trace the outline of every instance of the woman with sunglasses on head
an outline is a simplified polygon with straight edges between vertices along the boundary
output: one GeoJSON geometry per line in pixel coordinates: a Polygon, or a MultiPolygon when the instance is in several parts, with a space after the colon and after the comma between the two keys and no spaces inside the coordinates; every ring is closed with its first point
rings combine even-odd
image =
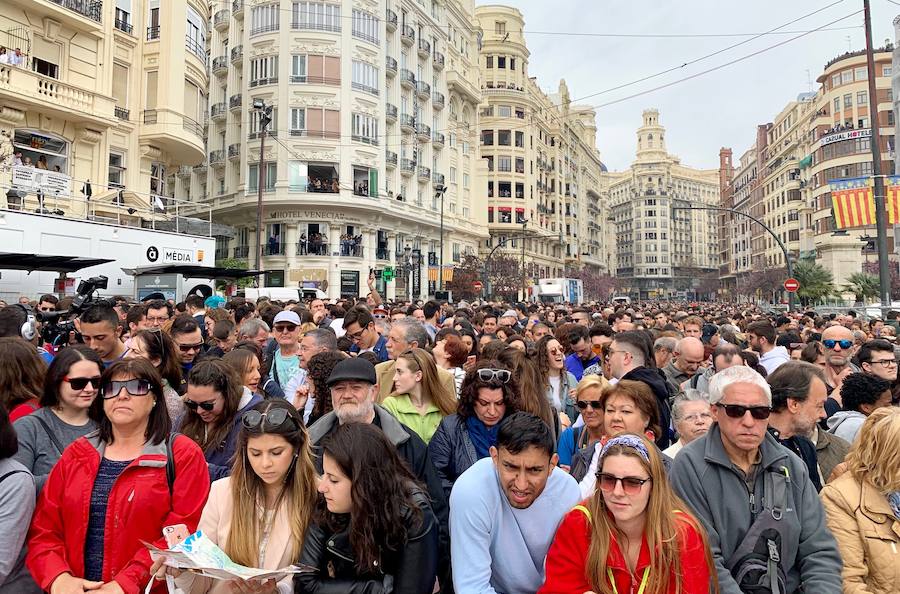
{"type": "Polygon", "coordinates": [[[169,335],[162,331],[145,329],[137,332],[131,337],[131,349],[125,354],[125,358],[143,358],[149,361],[159,371],[162,378],[165,403],[171,419],[177,419],[184,411],[183,402],[175,387],[180,385],[182,378],[181,361],[175,344],[169,335]]]}
{"type": "Polygon", "coordinates": [[[367,423],[350,423],[339,426],[322,444],[324,472],[318,487],[320,495],[312,522],[307,532],[299,563],[317,570],[296,575],[294,579],[295,592],[315,594],[427,594],[433,591],[438,566],[439,528],[427,492],[420,487],[394,447],[380,428],[367,423]]]}
{"type": "Polygon", "coordinates": [[[222,478],[230,473],[232,459],[236,450],[236,443],[242,416],[245,412],[260,402],[262,398],[243,385],[241,376],[230,364],[218,359],[205,359],[194,365],[188,379],[188,387],[184,399],[186,411],[176,424],[176,430],[196,442],[204,453],[208,465],[211,480],[222,478]]]}
{"type": "Polygon", "coordinates": [[[475,369],[467,374],[461,389],[456,413],[443,418],[428,447],[432,462],[440,479],[446,495],[449,499],[452,487],[457,478],[477,461],[490,455],[490,448],[496,445],[500,422],[507,416],[519,410],[518,383],[510,371],[501,367],[499,361],[483,361],[478,364],[475,369]]]}
{"type": "MultiPolygon", "coordinates": [[[[145,359],[119,360],[106,369],[101,376],[99,394],[91,406],[91,416],[98,422],[98,431],[77,440],[67,448],[47,479],[35,512],[28,538],[27,566],[40,587],[52,594],[88,591],[104,594],[139,594],[150,579],[151,560],[143,540],[165,549],[164,527],[184,524],[190,532],[195,531],[209,491],[209,479],[203,454],[192,441],[180,435],[169,441],[171,422],[165,408],[161,379],[156,369],[145,359]]],[[[165,585],[158,582],[151,592],[165,593],[165,585]]]]}
{"type": "Polygon", "coordinates": [[[650,439],[633,434],[623,434],[609,440],[600,452],[597,476],[598,489],[564,518],[549,549],[546,560],[546,579],[538,594],[583,594],[590,592],[601,594],[633,592],[661,594],[706,594],[719,591],[710,546],[704,529],[670,487],[659,451],[650,439]]]}
{"type": "MultiPolygon", "coordinates": [[[[298,559],[317,496],[317,479],[308,437],[303,424],[301,413],[284,399],[263,401],[255,405],[242,416],[238,445],[231,476],[213,482],[198,528],[234,561],[245,566],[273,570],[291,565],[298,559]]],[[[292,576],[285,578],[280,583],[252,581],[237,583],[233,581],[217,581],[190,573],[163,568],[159,559],[154,566],[156,576],[161,579],[167,571],[176,576],[176,584],[186,594],[245,592],[292,592],[292,576]]]]}
{"type": "Polygon", "coordinates": [[[610,384],[602,376],[594,375],[587,375],[577,384],[575,397],[576,407],[579,411],[582,422],[564,430],[561,434],[558,442],[557,451],[559,458],[559,465],[565,470],[569,472],[573,456],[585,448],[602,439],[604,432],[603,421],[604,417],[601,397],[603,389],[610,384]]]}
{"type": "Polygon", "coordinates": [[[20,418],[14,424],[18,437],[19,447],[15,457],[22,464],[34,475],[36,488],[39,494],[50,472],[68,445],[95,430],[98,425],[89,417],[89,410],[98,392],[103,365],[98,355],[84,344],[63,348],[51,364],[45,377],[40,403],[41,407],[33,413],[20,418]]]}
{"type": "Polygon", "coordinates": [[[456,412],[457,406],[456,396],[444,387],[438,375],[437,367],[431,355],[423,349],[417,348],[402,353],[396,360],[396,370],[394,380],[395,392],[380,404],[403,424],[410,428],[428,444],[441,421],[441,419],[456,412]]]}

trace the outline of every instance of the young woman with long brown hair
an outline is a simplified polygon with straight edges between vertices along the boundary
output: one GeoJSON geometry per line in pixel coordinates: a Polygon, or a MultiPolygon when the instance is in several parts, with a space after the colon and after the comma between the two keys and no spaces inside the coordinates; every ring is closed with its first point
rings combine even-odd
{"type": "MultiPolygon", "coordinates": [[[[298,559],[317,497],[316,476],[309,442],[301,414],[285,399],[261,401],[242,416],[237,450],[231,475],[213,483],[198,528],[225,551],[233,561],[246,566],[272,570],[290,565],[298,559]]],[[[187,594],[223,593],[246,590],[232,588],[235,584],[173,571],[177,575],[176,584],[187,594]]],[[[286,577],[280,584],[251,582],[241,585],[253,592],[291,591],[293,577],[286,577]]],[[[154,569],[160,569],[161,562],[154,569]]]]}
{"type": "Polygon", "coordinates": [[[711,582],[718,593],[715,568],[705,531],[686,505],[670,488],[658,449],[646,437],[633,434],[623,434],[609,440],[601,451],[597,477],[599,487],[592,496],[570,511],[559,527],[546,559],[546,580],[538,594],[616,594],[630,592],[681,594],[708,594],[711,582]]]}
{"type": "Polygon", "coordinates": [[[437,367],[431,355],[423,349],[416,348],[403,353],[397,358],[394,382],[395,392],[381,403],[392,415],[419,435],[426,444],[430,441],[442,419],[447,416],[455,413],[458,405],[455,394],[444,388],[438,374],[437,367]]]}
{"type": "Polygon", "coordinates": [[[40,406],[39,402],[47,366],[33,345],[18,337],[2,337],[0,341],[0,358],[4,363],[0,368],[0,404],[8,411],[11,423],[37,410],[40,406]]]}

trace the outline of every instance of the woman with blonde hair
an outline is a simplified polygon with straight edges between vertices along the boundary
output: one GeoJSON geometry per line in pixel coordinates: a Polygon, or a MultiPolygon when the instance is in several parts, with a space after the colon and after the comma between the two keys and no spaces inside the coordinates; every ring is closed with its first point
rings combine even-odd
{"type": "Polygon", "coordinates": [[[597,475],[599,489],[564,517],[546,557],[546,580],[538,594],[614,594],[626,592],[696,594],[708,594],[711,583],[718,593],[715,567],[705,531],[696,518],[688,512],[688,506],[671,490],[659,451],[647,437],[631,434],[623,434],[609,440],[601,451],[597,475]]]}
{"type": "Polygon", "coordinates": [[[897,562],[897,550],[900,546],[900,447],[900,408],[884,407],[874,411],[865,421],[846,458],[846,472],[823,488],[821,492],[828,527],[836,539],[843,562],[842,573],[844,594],[861,593],[884,594],[897,592],[900,585],[900,566],[897,562]]]}
{"type": "MultiPolygon", "coordinates": [[[[308,437],[300,412],[284,399],[259,402],[243,415],[236,454],[231,475],[213,483],[198,528],[236,562],[245,566],[272,570],[288,566],[299,558],[305,536],[317,498],[316,474],[308,437]]],[[[241,592],[291,592],[292,576],[284,578],[280,583],[251,581],[240,584],[224,581],[217,581],[188,572],[182,573],[171,569],[160,571],[162,563],[158,561],[154,567],[159,578],[167,571],[176,576],[176,585],[187,594],[241,592]]]]}
{"type": "Polygon", "coordinates": [[[437,367],[431,355],[423,349],[418,348],[405,351],[397,358],[394,382],[395,392],[380,404],[402,423],[419,435],[427,445],[443,418],[456,412],[458,405],[455,394],[445,389],[438,375],[437,367]]]}
{"type": "Polygon", "coordinates": [[[604,416],[601,401],[603,391],[610,383],[601,375],[585,375],[576,387],[575,404],[583,421],[583,425],[571,427],[562,432],[558,441],[557,452],[559,456],[559,465],[568,472],[573,456],[583,449],[602,439],[604,430],[603,423],[604,416]]]}

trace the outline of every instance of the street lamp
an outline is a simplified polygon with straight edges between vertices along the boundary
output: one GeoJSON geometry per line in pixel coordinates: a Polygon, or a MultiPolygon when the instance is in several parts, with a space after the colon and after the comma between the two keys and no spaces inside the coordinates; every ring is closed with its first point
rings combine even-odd
{"type": "Polygon", "coordinates": [[[436,186],[436,197],[440,196],[440,239],[439,243],[440,247],[439,266],[439,290],[443,292],[443,266],[444,244],[444,195],[447,189],[445,185],[441,184],[436,186]]]}
{"type": "Polygon", "coordinates": [[[526,233],[526,227],[529,221],[528,219],[522,219],[522,256],[521,260],[522,274],[522,301],[527,301],[526,269],[525,268],[525,255],[526,233]]]}
{"type": "MultiPolygon", "coordinates": [[[[262,231],[263,195],[263,183],[266,178],[265,173],[266,164],[265,159],[265,139],[267,127],[272,122],[272,113],[273,107],[265,104],[264,99],[253,99],[252,110],[259,115],[260,139],[260,155],[258,167],[258,177],[257,182],[258,187],[257,198],[257,221],[256,219],[257,233],[256,258],[257,270],[262,270],[262,247],[265,241],[262,231]]],[[[257,285],[259,277],[257,276],[257,285]]]]}

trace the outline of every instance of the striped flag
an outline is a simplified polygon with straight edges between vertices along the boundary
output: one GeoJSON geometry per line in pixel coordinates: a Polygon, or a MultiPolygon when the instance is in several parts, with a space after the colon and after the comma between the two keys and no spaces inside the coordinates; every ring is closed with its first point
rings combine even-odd
{"type": "Polygon", "coordinates": [[[875,213],[873,193],[871,183],[873,178],[867,177],[830,180],[834,220],[836,229],[875,225],[875,213]]]}

